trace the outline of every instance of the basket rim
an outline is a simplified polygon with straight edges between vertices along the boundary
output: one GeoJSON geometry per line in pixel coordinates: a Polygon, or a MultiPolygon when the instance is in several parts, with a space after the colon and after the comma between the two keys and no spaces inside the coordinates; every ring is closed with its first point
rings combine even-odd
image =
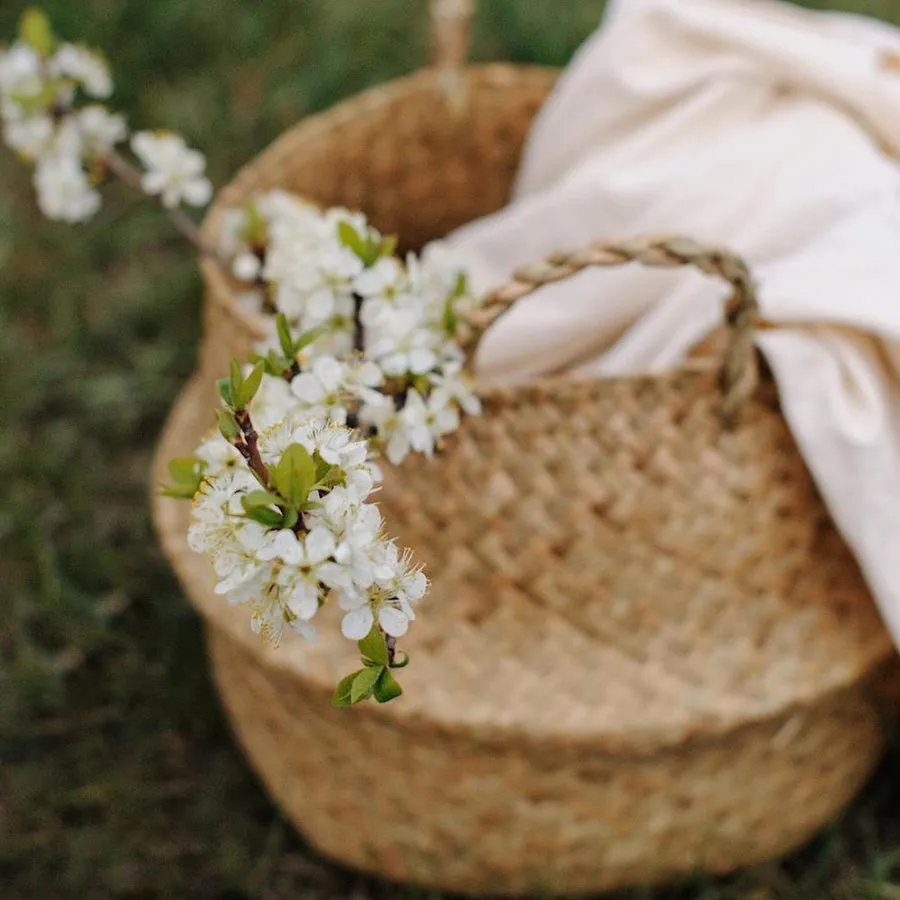
{"type": "MultiPolygon", "coordinates": [[[[275,167],[286,157],[290,156],[298,139],[332,127],[338,122],[355,118],[362,110],[394,102],[425,90],[445,89],[441,72],[433,68],[426,68],[369,88],[323,110],[304,117],[282,134],[251,160],[239,169],[235,175],[218,193],[201,224],[201,233],[205,242],[214,247],[222,213],[233,201],[234,196],[245,193],[247,183],[252,181],[259,170],[275,167]]],[[[244,308],[237,301],[233,285],[215,260],[201,255],[200,266],[209,297],[217,307],[224,310],[256,340],[264,337],[267,317],[244,308]]],[[[546,81],[549,87],[557,80],[561,70],[547,66],[493,62],[466,66],[457,73],[465,80],[477,79],[497,87],[512,86],[523,75],[546,81]]]]}

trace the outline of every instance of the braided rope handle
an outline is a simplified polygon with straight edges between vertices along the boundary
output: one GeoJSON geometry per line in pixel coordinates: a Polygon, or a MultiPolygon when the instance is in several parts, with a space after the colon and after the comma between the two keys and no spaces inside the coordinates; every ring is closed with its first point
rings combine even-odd
{"type": "Polygon", "coordinates": [[[758,305],[753,281],[747,266],[740,258],[723,248],[704,245],[677,235],[617,240],[600,240],[581,250],[551,254],[543,263],[516,270],[508,283],[490,292],[481,306],[468,312],[464,318],[467,329],[460,343],[470,360],[488,328],[518,301],[543,286],[568,278],[589,267],[614,267],[634,262],[657,268],[693,267],[707,274],[720,277],[731,285],[732,291],[725,308],[725,321],[730,331],[729,343],[724,355],[721,377],[723,396],[721,411],[724,422],[731,424],[755,391],[759,377],[754,341],[754,333],[758,318],[758,305]]]}
{"type": "Polygon", "coordinates": [[[468,57],[471,35],[471,28],[475,10],[475,0],[431,0],[430,10],[433,63],[438,70],[457,70],[463,67],[468,57]]]}

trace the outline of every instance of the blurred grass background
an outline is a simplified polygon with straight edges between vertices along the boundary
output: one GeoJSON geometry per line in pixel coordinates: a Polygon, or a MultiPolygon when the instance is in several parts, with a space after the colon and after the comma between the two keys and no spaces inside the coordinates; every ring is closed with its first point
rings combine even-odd
{"type": "MultiPolygon", "coordinates": [[[[192,255],[159,213],[126,194],[112,191],[98,220],[77,228],[44,223],[36,212],[27,170],[0,152],[0,585],[0,897],[7,899],[153,897],[364,900],[435,895],[376,883],[321,861],[294,835],[258,787],[231,740],[207,676],[201,630],[157,550],[147,513],[147,469],[154,441],[176,393],[191,372],[198,334],[199,278],[192,255]]],[[[100,47],[112,58],[118,78],[115,101],[136,127],[170,126],[208,153],[212,178],[219,184],[295,120],[370,85],[411,71],[426,61],[426,0],[194,0],[52,0],[45,5],[61,35],[100,47]]],[[[792,859],[726,879],[657,892],[632,892],[631,900],[900,899],[900,755],[896,747],[860,801],[820,839],[792,859]]],[[[481,0],[475,56],[563,65],[600,18],[603,0],[481,0]]],[[[877,15],[900,24],[900,0],[838,0],[824,5],[877,15]]],[[[25,3],[2,0],[0,36],[11,36],[25,3]]]]}

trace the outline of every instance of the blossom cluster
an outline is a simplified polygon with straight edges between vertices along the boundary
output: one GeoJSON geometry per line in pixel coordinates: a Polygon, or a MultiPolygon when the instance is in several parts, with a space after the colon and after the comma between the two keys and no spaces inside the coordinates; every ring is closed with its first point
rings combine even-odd
{"type": "Polygon", "coordinates": [[[370,458],[369,447],[346,426],[297,410],[266,426],[265,376],[260,365],[242,372],[235,361],[230,377],[219,384],[225,407],[218,411],[220,431],[202,442],[195,457],[171,461],[170,470],[176,484],[167,490],[171,496],[193,497],[188,543],[192,550],[209,556],[217,577],[216,593],[250,608],[252,629],[277,646],[286,627],[309,640],[315,637],[313,618],[332,596],[344,611],[342,633],[358,643],[369,661],[334,699],[342,706],[373,696],[382,703],[401,693],[390,669],[402,666],[394,654],[394,640],[404,635],[415,616],[413,605],[424,596],[428,583],[420,568],[385,535],[381,514],[370,500],[381,474],[370,458]]]}
{"type": "Polygon", "coordinates": [[[212,196],[212,188],[205,176],[205,160],[201,154],[188,148],[180,137],[166,132],[138,132],[131,137],[131,150],[144,166],[141,174],[117,153],[116,148],[130,137],[125,118],[97,101],[109,98],[114,87],[107,62],[97,50],[57,40],[44,14],[31,9],[21,18],[19,39],[0,53],[0,116],[5,144],[34,166],[34,184],[40,209],[47,218],[75,223],[89,219],[101,208],[100,184],[111,171],[120,176],[132,174],[147,194],[158,195],[169,208],[184,202],[197,206],[206,205],[212,196]]]}
{"type": "Polygon", "coordinates": [[[354,441],[349,430],[336,424],[291,417],[259,434],[259,454],[267,469],[275,474],[275,485],[261,486],[232,445],[218,446],[222,438],[214,437],[197,451],[199,459],[213,461],[195,498],[188,540],[192,550],[211,555],[219,581],[215,590],[235,602],[250,604],[254,630],[277,642],[286,623],[304,637],[314,637],[311,621],[331,590],[335,590],[345,614],[341,628],[346,638],[363,640],[376,621],[388,636],[401,637],[414,617],[412,604],[425,594],[426,577],[382,535],[383,523],[377,506],[366,502],[376,483],[377,473],[369,462],[365,442],[354,441]],[[291,466],[304,473],[297,494],[284,498],[288,485],[278,473],[291,466]],[[282,505],[292,498],[299,515],[293,525],[284,521],[282,505]],[[263,516],[247,516],[248,510],[263,512],[263,516]]]}
{"type": "Polygon", "coordinates": [[[380,234],[362,214],[337,207],[324,211],[284,191],[272,191],[255,199],[243,209],[228,210],[223,225],[220,250],[233,260],[234,276],[257,284],[243,299],[259,310],[271,309],[284,319],[287,331],[319,335],[296,356],[272,319],[272,337],[257,350],[273,376],[291,366],[290,395],[282,391],[286,404],[295,403],[306,413],[346,424],[348,416],[375,441],[391,463],[398,464],[412,451],[431,455],[444,436],[458,428],[460,411],[476,415],[481,407],[463,370],[464,357],[456,341],[461,314],[476,303],[464,271],[444,245],[437,242],[427,245],[420,257],[410,252],[403,261],[394,255],[396,241],[380,234]]]}
{"type": "Polygon", "coordinates": [[[396,255],[397,241],[374,228],[362,213],[342,208],[322,209],[279,189],[255,197],[243,207],[223,211],[217,247],[208,247],[180,204],[203,207],[213,198],[204,156],[168,131],[130,133],[124,118],[101,104],[113,90],[108,64],[98,52],[56,39],[44,14],[30,10],[21,19],[19,40],[0,53],[0,113],[5,143],[33,166],[38,203],[46,217],[75,223],[92,217],[101,206],[100,184],[111,175],[158,199],[181,231],[240,284],[238,299],[261,314],[269,332],[245,366],[233,359],[229,376],[219,382],[218,432],[204,439],[193,457],[171,460],[169,496],[192,500],[188,545],[208,557],[216,574],[216,593],[250,608],[252,628],[276,645],[286,629],[312,640],[316,613],[333,597],[344,612],[341,631],[359,644],[365,666],[339,683],[334,703],[347,706],[372,697],[384,703],[402,693],[392,673],[406,663],[395,650],[428,586],[422,570],[386,536],[380,512],[371,499],[380,479],[377,454],[398,465],[413,451],[430,456],[459,425],[461,413],[478,414],[481,407],[466,374],[458,340],[461,318],[476,302],[463,269],[444,244],[432,243],[419,254],[396,255]],[[126,141],[139,168],[118,152],[126,141]]]}

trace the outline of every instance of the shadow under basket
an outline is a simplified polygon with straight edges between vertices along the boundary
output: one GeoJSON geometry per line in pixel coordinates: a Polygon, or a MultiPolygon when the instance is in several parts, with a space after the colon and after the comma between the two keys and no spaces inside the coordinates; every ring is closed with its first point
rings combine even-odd
{"type": "MultiPolygon", "coordinates": [[[[310,842],[330,858],[393,879],[478,894],[579,893],[671,880],[698,870],[720,873],[772,857],[803,843],[853,796],[881,755],[882,733],[867,681],[892,648],[855,564],[831,523],[778,410],[772,383],[763,383],[736,429],[722,429],[717,372],[697,367],[662,377],[583,382],[560,378],[484,395],[485,415],[467,419],[434,461],[415,457],[387,475],[380,501],[388,531],[425,563],[433,587],[403,647],[411,656],[402,699],[386,705],[336,710],[329,705],[335,682],[358,663],[355,646],[341,637],[335,611],[325,607],[317,645],[290,638],[273,650],[250,631],[248,613],[214,596],[212,569],[186,547],[189,505],[155,496],[154,517],[162,543],[188,595],[205,618],[213,676],[235,733],[269,793],[310,842]],[[578,480],[565,481],[577,457],[578,480]]],[[[464,69],[451,90],[430,71],[378,88],[301,123],[245,168],[223,192],[204,229],[213,238],[221,209],[274,186],[295,191],[320,204],[362,208],[377,227],[413,247],[504,205],[528,129],[555,76],[546,70],[497,65],[464,69]]],[[[239,308],[228,280],[206,261],[206,331],[197,374],[174,408],[158,451],[156,473],[161,482],[168,458],[190,454],[210,422],[214,383],[233,355],[246,356],[262,330],[259,320],[239,308]]]]}

